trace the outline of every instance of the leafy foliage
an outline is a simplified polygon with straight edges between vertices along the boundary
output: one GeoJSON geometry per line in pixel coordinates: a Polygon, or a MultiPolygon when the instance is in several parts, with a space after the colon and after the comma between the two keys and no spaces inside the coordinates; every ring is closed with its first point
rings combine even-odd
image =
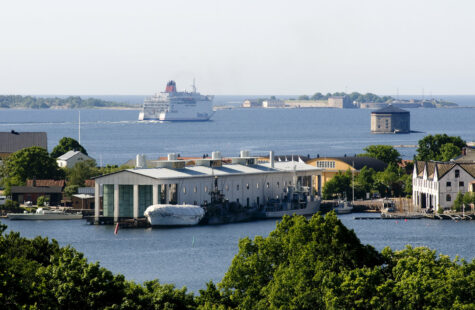
{"type": "Polygon", "coordinates": [[[16,185],[20,185],[25,183],[26,179],[60,179],[64,178],[64,171],[57,166],[56,160],[49,156],[48,152],[43,148],[34,146],[34,147],[24,148],[10,155],[5,162],[4,177],[8,179],[4,182],[7,186],[16,185]]]}
{"type": "MultiPolygon", "coordinates": [[[[376,172],[372,168],[363,167],[358,174],[354,175],[355,198],[365,198],[367,193],[377,192],[386,197],[400,197],[407,196],[412,194],[412,174],[407,174],[404,169],[399,167],[394,163],[390,163],[384,171],[376,172]]],[[[323,199],[333,199],[337,197],[341,197],[352,198],[352,175],[350,169],[343,173],[339,173],[330,180],[326,182],[323,188],[322,195],[323,199]]]]}
{"type": "Polygon", "coordinates": [[[346,270],[357,268],[377,266],[383,262],[382,256],[370,246],[366,246],[361,244],[354,233],[343,226],[333,212],[324,218],[317,215],[308,220],[303,217],[290,217],[286,216],[273,232],[266,238],[258,236],[252,242],[248,237],[239,241],[239,252],[235,257],[228,271],[219,286],[229,298],[243,309],[322,309],[325,305],[325,284],[332,280],[335,275],[346,270]]]}
{"type": "Polygon", "coordinates": [[[79,144],[79,142],[72,138],[68,137],[64,137],[59,140],[59,141],[58,145],[54,147],[54,148],[51,153],[51,157],[56,159],[57,158],[71,150],[74,151],[79,151],[86,155],[88,155],[88,154],[86,150],[83,146],[79,144]]]}
{"type": "Polygon", "coordinates": [[[20,207],[18,202],[13,200],[7,199],[3,205],[0,205],[0,212],[1,214],[12,213],[18,213],[23,212],[23,209],[20,207]]]}
{"type": "Polygon", "coordinates": [[[33,239],[22,238],[18,233],[3,234],[7,226],[1,225],[0,248],[0,303],[4,309],[35,308],[48,309],[196,309],[196,303],[192,294],[186,292],[186,288],[177,290],[173,285],[162,285],[157,281],[144,282],[143,286],[132,282],[126,281],[122,275],[114,275],[109,271],[96,264],[88,263],[82,254],[70,247],[61,248],[55,240],[50,242],[47,238],[37,237],[33,239]]]}
{"type": "Polygon", "coordinates": [[[399,152],[393,147],[389,145],[371,145],[363,149],[367,152],[366,153],[357,155],[360,156],[364,156],[378,159],[388,164],[393,163],[397,163],[401,162],[401,156],[399,152]]]}
{"type": "Polygon", "coordinates": [[[426,161],[431,160],[446,161],[457,156],[461,154],[462,148],[466,146],[466,142],[459,137],[449,136],[445,134],[436,134],[435,136],[429,135],[420,140],[419,139],[417,152],[416,159],[426,161]]]}

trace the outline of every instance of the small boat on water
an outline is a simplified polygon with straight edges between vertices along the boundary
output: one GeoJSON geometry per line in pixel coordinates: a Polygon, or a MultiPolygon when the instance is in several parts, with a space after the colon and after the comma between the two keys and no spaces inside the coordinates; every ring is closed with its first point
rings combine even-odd
{"type": "Polygon", "coordinates": [[[7,217],[11,220],[73,220],[82,219],[83,217],[82,212],[74,213],[69,213],[59,210],[47,210],[42,208],[38,208],[35,213],[27,213],[25,210],[25,213],[7,213],[7,217]]]}
{"type": "Polygon", "coordinates": [[[147,219],[152,226],[188,226],[197,225],[203,217],[205,213],[204,209],[202,207],[195,205],[182,205],[160,204],[155,205],[151,205],[145,210],[144,214],[147,219]]]}
{"type": "Polygon", "coordinates": [[[337,206],[334,209],[334,211],[338,214],[347,214],[352,212],[353,211],[353,207],[351,203],[345,200],[346,201],[339,201],[337,206]]]}
{"type": "Polygon", "coordinates": [[[311,188],[307,187],[300,186],[296,187],[287,187],[287,195],[284,196],[282,200],[276,199],[270,199],[263,213],[265,218],[281,218],[285,215],[304,215],[302,216],[312,215],[319,211],[320,207],[320,199],[316,196],[311,195],[311,188]]]}

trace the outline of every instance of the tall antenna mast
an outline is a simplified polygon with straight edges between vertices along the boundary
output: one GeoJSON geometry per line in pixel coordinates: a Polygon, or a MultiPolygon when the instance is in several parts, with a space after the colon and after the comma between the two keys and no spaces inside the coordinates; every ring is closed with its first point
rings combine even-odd
{"type": "Polygon", "coordinates": [[[80,145],[81,143],[81,124],[80,111],[77,112],[79,112],[78,119],[78,141],[80,145]]]}

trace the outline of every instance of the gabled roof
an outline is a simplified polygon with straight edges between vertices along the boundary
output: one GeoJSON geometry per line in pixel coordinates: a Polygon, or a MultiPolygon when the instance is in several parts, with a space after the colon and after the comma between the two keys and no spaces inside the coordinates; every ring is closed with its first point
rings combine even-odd
{"type": "Polygon", "coordinates": [[[75,151],[71,150],[57,158],[59,160],[66,160],[66,161],[79,154],[81,154],[86,157],[90,158],[90,157],[84,154],[79,151],[75,151]]]}
{"type": "Polygon", "coordinates": [[[64,187],[65,185],[65,180],[54,180],[50,179],[36,180],[27,179],[26,186],[33,186],[33,183],[37,184],[35,186],[41,187],[42,186],[51,186],[64,187]]]}
{"type": "Polygon", "coordinates": [[[10,132],[0,132],[0,153],[13,153],[24,148],[35,146],[42,147],[47,149],[47,136],[46,132],[17,132],[13,130],[10,132]]]}
{"type": "Polygon", "coordinates": [[[456,166],[457,166],[463,169],[473,177],[475,178],[475,163],[459,163],[451,161],[452,162],[443,162],[427,161],[429,162],[421,161],[416,161],[415,167],[418,178],[423,176],[424,167],[427,167],[428,179],[432,179],[434,176],[434,172],[437,171],[438,178],[439,180],[443,177],[449,172],[456,166]]]}
{"type": "Polygon", "coordinates": [[[410,112],[399,108],[392,105],[388,105],[387,107],[382,108],[375,111],[371,112],[371,114],[409,114],[410,112]]]}
{"type": "Polygon", "coordinates": [[[464,164],[459,164],[459,166],[472,176],[474,179],[475,177],[475,163],[462,163],[464,164]]]}
{"type": "Polygon", "coordinates": [[[454,163],[437,163],[436,166],[439,179],[440,179],[450,171],[455,165],[454,163]]]}

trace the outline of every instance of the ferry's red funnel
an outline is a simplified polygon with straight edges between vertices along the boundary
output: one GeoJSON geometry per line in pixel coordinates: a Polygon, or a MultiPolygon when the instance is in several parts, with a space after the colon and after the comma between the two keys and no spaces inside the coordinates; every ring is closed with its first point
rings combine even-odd
{"type": "Polygon", "coordinates": [[[167,83],[166,89],[165,91],[170,93],[172,92],[176,92],[176,85],[175,81],[172,80],[167,83]]]}

